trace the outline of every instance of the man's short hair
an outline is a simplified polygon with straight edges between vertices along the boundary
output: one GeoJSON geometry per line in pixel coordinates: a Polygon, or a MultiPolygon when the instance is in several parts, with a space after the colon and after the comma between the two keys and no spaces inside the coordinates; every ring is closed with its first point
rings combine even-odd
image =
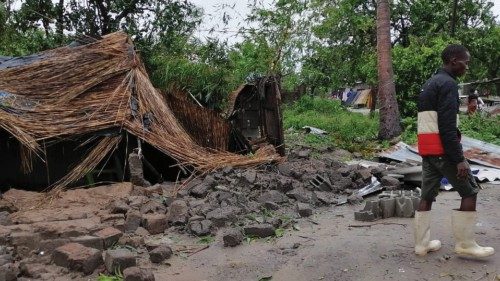
{"type": "Polygon", "coordinates": [[[449,45],[442,51],[441,56],[442,60],[445,64],[450,62],[452,58],[456,58],[458,57],[465,56],[465,54],[469,51],[464,46],[457,44],[452,44],[450,45],[449,45]]]}

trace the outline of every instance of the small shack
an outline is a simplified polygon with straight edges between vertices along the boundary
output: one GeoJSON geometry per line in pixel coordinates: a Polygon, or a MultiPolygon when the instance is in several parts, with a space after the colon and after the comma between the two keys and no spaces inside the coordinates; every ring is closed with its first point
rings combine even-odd
{"type": "MultiPolygon", "coordinates": [[[[223,142],[214,137],[209,145],[187,131],[186,125],[179,121],[163,95],[152,85],[130,38],[124,32],[116,32],[80,45],[71,45],[21,58],[1,58],[0,63],[0,152],[2,156],[0,163],[0,188],[13,186],[25,188],[31,185],[62,188],[78,181],[99,167],[120,167],[122,180],[125,176],[126,155],[134,148],[149,150],[151,155],[166,159],[160,162],[165,170],[174,165],[193,171],[205,172],[226,166],[243,167],[276,161],[281,158],[272,147],[266,146],[250,156],[235,154],[227,151],[223,142]],[[123,155],[116,159],[113,155],[123,155]]],[[[221,124],[215,131],[225,134],[229,129],[221,124]]]]}

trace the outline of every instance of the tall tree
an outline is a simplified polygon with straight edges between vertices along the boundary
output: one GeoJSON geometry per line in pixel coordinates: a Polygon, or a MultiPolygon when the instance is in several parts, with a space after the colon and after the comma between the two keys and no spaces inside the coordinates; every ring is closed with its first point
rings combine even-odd
{"type": "Polygon", "coordinates": [[[377,52],[378,74],[378,94],[380,105],[380,115],[379,138],[385,140],[391,139],[400,135],[402,131],[400,123],[400,115],[398,105],[396,99],[394,76],[392,64],[391,51],[390,15],[390,9],[389,0],[377,0],[377,52]]]}

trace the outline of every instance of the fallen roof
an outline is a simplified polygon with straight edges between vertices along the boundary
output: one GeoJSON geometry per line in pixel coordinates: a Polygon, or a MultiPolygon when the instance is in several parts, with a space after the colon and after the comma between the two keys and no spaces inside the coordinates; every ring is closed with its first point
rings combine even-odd
{"type": "MultiPolygon", "coordinates": [[[[66,46],[23,58],[3,58],[0,67],[0,90],[2,94],[0,101],[0,127],[7,131],[20,142],[28,153],[43,154],[40,143],[45,140],[58,140],[77,135],[90,134],[112,128],[124,130],[140,138],[176,160],[182,165],[189,165],[199,171],[207,171],[226,166],[250,166],[281,159],[271,147],[266,147],[250,157],[206,148],[197,144],[185,130],[168,106],[163,95],[153,87],[130,38],[124,32],[116,32],[88,44],[74,47],[66,46]]],[[[82,162],[57,183],[57,187],[63,187],[81,177],[94,168],[112,151],[116,148],[121,138],[121,134],[101,136],[99,141],[82,162]]]]}
{"type": "MultiPolygon", "coordinates": [[[[462,136],[461,142],[465,157],[472,162],[493,168],[500,169],[500,146],[464,136],[462,136]]],[[[399,143],[387,150],[379,154],[379,156],[403,162],[410,162],[412,161],[420,163],[422,162],[422,158],[418,154],[418,150],[415,145],[411,146],[403,142],[399,142],[399,143]]]]}

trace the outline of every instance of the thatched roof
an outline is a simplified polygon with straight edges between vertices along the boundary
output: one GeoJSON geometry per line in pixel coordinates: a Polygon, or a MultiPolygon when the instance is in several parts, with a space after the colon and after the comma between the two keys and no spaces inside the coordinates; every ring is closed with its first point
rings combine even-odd
{"type": "MultiPolygon", "coordinates": [[[[82,135],[113,128],[119,128],[139,137],[164,153],[175,159],[182,165],[189,165],[199,171],[207,171],[225,166],[249,166],[280,159],[272,149],[265,149],[250,157],[202,147],[195,143],[175,117],[162,95],[152,85],[129,37],[123,31],[104,36],[103,39],[89,44],[73,47],[67,46],[30,56],[27,61],[4,60],[0,65],[0,127],[6,130],[24,146],[26,158],[33,153],[42,155],[41,141],[58,140],[77,135],[82,135]]],[[[62,187],[85,175],[115,149],[120,140],[120,135],[100,136],[100,141],[76,167],[55,185],[62,187]]]]}

